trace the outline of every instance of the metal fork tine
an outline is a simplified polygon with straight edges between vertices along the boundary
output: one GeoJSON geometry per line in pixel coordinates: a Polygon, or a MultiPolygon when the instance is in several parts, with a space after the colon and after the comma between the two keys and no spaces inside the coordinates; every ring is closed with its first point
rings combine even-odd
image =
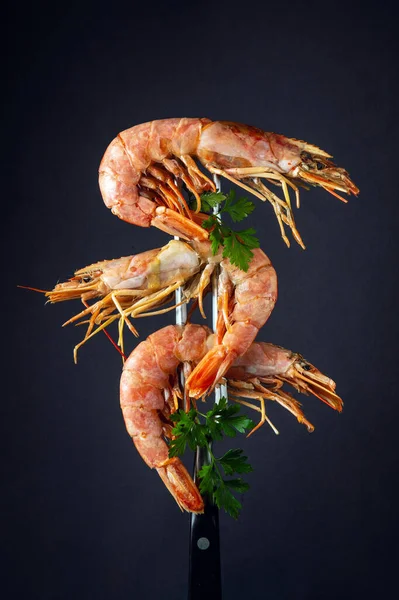
{"type": "MultiPolygon", "coordinates": [[[[210,497],[204,496],[204,502],[205,506],[203,514],[190,513],[189,570],[189,585],[188,600],[222,600],[221,579],[220,540],[219,533],[219,510],[210,497]]],[[[213,330],[216,330],[218,307],[218,269],[214,270],[212,282],[212,320],[213,330]]],[[[210,457],[208,451],[202,448],[197,448],[195,453],[194,470],[194,481],[198,481],[198,473],[202,466],[210,463],[210,457]]],[[[227,397],[227,385],[216,386],[215,393],[215,403],[223,396],[227,397]]],[[[214,174],[214,180],[217,191],[220,191],[220,178],[214,174]]],[[[218,213],[218,206],[213,211],[218,213]]]]}

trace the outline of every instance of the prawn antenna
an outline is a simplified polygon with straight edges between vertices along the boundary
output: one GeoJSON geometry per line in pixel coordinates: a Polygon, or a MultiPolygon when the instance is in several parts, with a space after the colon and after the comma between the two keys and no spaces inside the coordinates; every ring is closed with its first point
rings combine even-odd
{"type": "Polygon", "coordinates": [[[104,327],[103,331],[106,336],[111,343],[122,357],[124,361],[125,361],[127,357],[126,356],[119,346],[116,343],[111,336],[106,330],[104,327]]]}

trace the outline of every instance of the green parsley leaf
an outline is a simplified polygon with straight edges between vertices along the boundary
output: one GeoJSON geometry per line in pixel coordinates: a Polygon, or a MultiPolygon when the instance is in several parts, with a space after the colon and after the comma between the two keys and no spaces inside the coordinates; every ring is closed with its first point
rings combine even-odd
{"type": "Polygon", "coordinates": [[[247,229],[236,232],[236,236],[240,241],[244,245],[251,249],[258,248],[260,244],[259,243],[259,239],[255,237],[256,230],[252,228],[247,229]]]}
{"type": "Polygon", "coordinates": [[[221,228],[217,225],[214,230],[210,233],[210,238],[212,251],[213,255],[216,255],[220,246],[223,246],[223,236],[221,228]]]}
{"type": "Polygon", "coordinates": [[[199,489],[202,494],[208,494],[212,497],[215,490],[220,484],[221,478],[219,474],[215,468],[213,462],[209,465],[205,465],[199,470],[198,475],[200,480],[200,484],[199,489]]]}
{"type": "Polygon", "coordinates": [[[185,436],[184,435],[180,435],[174,439],[170,441],[169,448],[169,456],[170,458],[183,455],[186,449],[186,447],[187,441],[185,436]]]}
{"type": "Polygon", "coordinates": [[[206,425],[208,429],[209,438],[214,441],[218,441],[222,440],[223,436],[223,431],[221,423],[216,420],[212,419],[206,418],[206,425]]]}
{"type": "Polygon", "coordinates": [[[224,204],[220,211],[221,213],[224,212],[229,214],[233,221],[233,222],[237,222],[241,221],[254,211],[255,205],[253,202],[249,201],[246,197],[242,197],[235,201],[235,191],[231,190],[227,196],[224,204]]]}
{"type": "Polygon", "coordinates": [[[226,475],[232,475],[235,473],[242,473],[254,471],[252,467],[247,461],[247,457],[242,455],[243,451],[242,449],[234,449],[226,452],[218,461],[221,465],[226,475]]]}
{"type": "Polygon", "coordinates": [[[241,507],[241,503],[232,495],[230,489],[241,494],[249,489],[249,485],[240,479],[223,480],[214,463],[211,464],[203,466],[199,472],[200,484],[200,490],[201,494],[207,494],[212,497],[218,507],[223,509],[237,520],[241,507]]]}
{"type": "Polygon", "coordinates": [[[222,435],[222,431],[230,437],[235,437],[237,432],[244,433],[249,429],[254,427],[253,421],[244,415],[238,414],[240,410],[239,405],[235,404],[228,405],[226,398],[222,397],[214,406],[211,410],[206,413],[206,424],[214,440],[221,439],[222,435]]]}
{"type": "Polygon", "coordinates": [[[170,418],[174,425],[172,432],[173,438],[169,444],[169,457],[181,455],[185,452],[187,445],[193,450],[198,446],[207,448],[210,462],[202,466],[198,473],[200,493],[210,496],[217,506],[223,509],[234,518],[237,519],[242,505],[231,492],[242,493],[249,489],[249,485],[239,477],[227,479],[223,479],[222,472],[227,476],[253,471],[241,449],[229,450],[221,458],[217,458],[212,451],[211,441],[222,439],[223,434],[233,437],[239,432],[243,433],[254,426],[253,422],[244,415],[239,414],[240,408],[237,404],[229,405],[226,398],[222,397],[205,415],[193,408],[187,412],[181,409],[172,414],[170,418]]]}
{"type": "Polygon", "coordinates": [[[218,205],[219,207],[217,214],[210,214],[208,218],[203,221],[202,226],[210,232],[209,238],[211,242],[213,255],[216,255],[221,246],[223,249],[223,257],[230,259],[231,263],[246,272],[253,257],[252,249],[259,247],[259,241],[255,234],[255,230],[251,228],[236,232],[232,230],[229,226],[221,222],[220,214],[229,214],[233,222],[239,222],[252,213],[255,207],[254,203],[244,197],[236,199],[234,190],[231,190],[227,195],[217,192],[208,192],[201,195],[201,206],[203,211],[208,212],[212,212],[218,205]]]}
{"type": "Polygon", "coordinates": [[[224,483],[221,485],[215,490],[214,495],[214,499],[216,504],[218,508],[222,508],[236,520],[242,507],[241,503],[235,498],[224,483]]]}
{"type": "Polygon", "coordinates": [[[202,226],[206,229],[211,229],[218,225],[218,223],[217,219],[215,215],[210,215],[209,217],[202,222],[202,226]]]}
{"type": "Polygon", "coordinates": [[[253,257],[252,249],[259,247],[259,240],[254,236],[255,230],[251,228],[237,232],[230,230],[230,234],[224,238],[223,258],[229,258],[230,262],[245,272],[248,271],[249,264],[253,257]]]}
{"type": "Polygon", "coordinates": [[[241,478],[236,478],[238,479],[224,480],[225,485],[229,488],[237,492],[243,493],[243,492],[247,491],[250,487],[248,483],[244,482],[241,478]]]}
{"type": "Polygon", "coordinates": [[[213,210],[217,206],[226,200],[226,195],[220,192],[206,192],[201,195],[201,212],[207,212],[213,210]]]}
{"type": "Polygon", "coordinates": [[[171,457],[184,454],[187,443],[192,450],[195,450],[197,446],[205,447],[207,445],[206,432],[205,426],[197,421],[197,411],[193,409],[186,413],[184,410],[180,409],[180,410],[172,414],[170,418],[176,424],[172,431],[172,435],[176,438],[171,440],[169,447],[169,456],[171,457]]]}

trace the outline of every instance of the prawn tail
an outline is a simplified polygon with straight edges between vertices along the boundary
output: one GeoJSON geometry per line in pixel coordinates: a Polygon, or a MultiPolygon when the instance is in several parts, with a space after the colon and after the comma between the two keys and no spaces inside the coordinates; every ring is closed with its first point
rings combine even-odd
{"type": "Polygon", "coordinates": [[[187,379],[186,384],[186,389],[189,395],[194,398],[199,398],[212,392],[215,386],[226,373],[234,361],[237,357],[237,353],[221,344],[211,349],[198,364],[187,379]]]}
{"type": "MultiPolygon", "coordinates": [[[[208,231],[199,224],[175,211],[165,207],[157,207],[154,218],[152,220],[150,224],[171,235],[175,235],[189,241],[193,240],[199,240],[204,241],[208,239],[209,235],[208,231]]],[[[201,219],[197,217],[196,221],[200,221],[201,219]]]]}
{"type": "Polygon", "coordinates": [[[163,482],[182,510],[194,513],[204,513],[204,502],[196,485],[181,461],[177,458],[172,458],[163,466],[156,469],[163,482]]]}

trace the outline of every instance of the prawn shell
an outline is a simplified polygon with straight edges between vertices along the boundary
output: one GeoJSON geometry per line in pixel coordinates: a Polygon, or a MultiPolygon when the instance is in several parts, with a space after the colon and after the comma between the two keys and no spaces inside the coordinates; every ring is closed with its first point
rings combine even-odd
{"type": "Polygon", "coordinates": [[[151,468],[158,468],[163,463],[168,460],[168,447],[162,437],[146,435],[148,436],[136,436],[132,437],[133,443],[146,464],[151,468]]]}
{"type": "Polygon", "coordinates": [[[236,287],[235,292],[236,303],[232,315],[232,319],[239,322],[244,320],[259,329],[270,315],[277,299],[277,277],[274,268],[270,267],[266,267],[257,273],[252,279],[244,281],[236,287]]]}
{"type": "Polygon", "coordinates": [[[284,374],[292,366],[297,356],[290,351],[275,345],[263,342],[259,342],[252,345],[244,355],[237,358],[232,365],[227,374],[229,378],[245,379],[249,376],[265,377],[284,374]]]}
{"type": "Polygon", "coordinates": [[[207,341],[211,332],[207,327],[189,324],[183,330],[181,339],[177,345],[175,354],[179,361],[184,362],[186,361],[191,362],[199,362],[205,355],[209,348],[208,349],[207,341]]]}
{"type": "Polygon", "coordinates": [[[147,383],[140,374],[132,370],[124,369],[121,377],[120,386],[121,406],[124,410],[125,407],[134,406],[145,407],[149,409],[149,410],[154,409],[162,410],[164,406],[164,399],[160,389],[147,383]]]}
{"type": "Polygon", "coordinates": [[[162,422],[158,419],[158,414],[156,410],[148,410],[148,407],[143,408],[138,406],[130,406],[124,408],[124,413],[123,411],[126,427],[128,432],[131,437],[140,436],[144,438],[148,436],[159,437],[162,435],[163,429],[162,422]]]}
{"type": "Polygon", "coordinates": [[[197,150],[198,159],[205,165],[211,163],[223,168],[233,168],[250,167],[254,165],[260,166],[271,167],[275,166],[275,158],[271,150],[267,132],[264,132],[258,128],[243,124],[226,121],[216,121],[204,127],[197,150]]]}
{"type": "Polygon", "coordinates": [[[168,376],[159,366],[156,356],[153,351],[153,345],[149,339],[140,343],[125,363],[124,372],[127,370],[136,372],[140,375],[141,379],[147,383],[160,389],[166,387],[168,376]]]}
{"type": "Polygon", "coordinates": [[[161,332],[156,332],[148,337],[148,340],[152,347],[153,359],[166,378],[176,369],[180,361],[175,354],[175,349],[180,336],[180,331],[175,326],[171,325],[162,329],[161,332]]]}

